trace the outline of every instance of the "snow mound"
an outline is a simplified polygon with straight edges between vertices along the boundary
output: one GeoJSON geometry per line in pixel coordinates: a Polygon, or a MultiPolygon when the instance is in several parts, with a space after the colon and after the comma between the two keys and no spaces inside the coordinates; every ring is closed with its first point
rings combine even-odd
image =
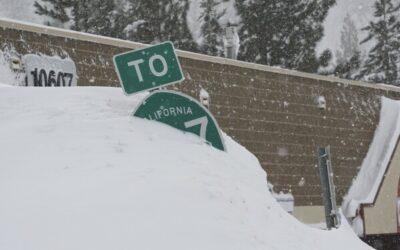
{"type": "Polygon", "coordinates": [[[4,51],[0,50],[0,75],[3,83],[1,83],[4,87],[5,83],[12,85],[17,85],[17,74],[11,70],[10,65],[10,58],[12,57],[10,51],[4,51]]]}
{"type": "Polygon", "coordinates": [[[343,211],[346,217],[351,218],[355,217],[360,204],[372,204],[377,194],[380,185],[383,179],[393,153],[400,136],[400,101],[396,101],[382,96],[382,104],[380,116],[380,121],[375,132],[374,137],[367,154],[362,164],[361,168],[348,193],[344,199],[342,205],[343,211]]]}
{"type": "Polygon", "coordinates": [[[295,249],[299,250],[348,249],[370,249],[355,236],[348,224],[337,230],[327,231],[311,228],[299,222],[281,208],[269,193],[265,174],[256,158],[244,148],[225,135],[228,152],[223,152],[207,145],[199,138],[158,123],[129,116],[144,95],[126,98],[118,88],[75,87],[71,88],[40,88],[2,87],[0,94],[0,249],[26,250],[149,249],[295,249]]]}

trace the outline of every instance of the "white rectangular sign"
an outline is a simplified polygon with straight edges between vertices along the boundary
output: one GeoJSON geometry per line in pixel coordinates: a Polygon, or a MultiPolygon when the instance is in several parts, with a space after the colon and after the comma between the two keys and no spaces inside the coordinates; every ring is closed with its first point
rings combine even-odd
{"type": "Polygon", "coordinates": [[[41,55],[28,54],[23,57],[23,62],[25,66],[26,76],[26,86],[51,87],[66,87],[77,86],[77,81],[78,77],[76,71],[76,67],[74,61],[67,59],[62,59],[58,57],[53,57],[41,55]]]}

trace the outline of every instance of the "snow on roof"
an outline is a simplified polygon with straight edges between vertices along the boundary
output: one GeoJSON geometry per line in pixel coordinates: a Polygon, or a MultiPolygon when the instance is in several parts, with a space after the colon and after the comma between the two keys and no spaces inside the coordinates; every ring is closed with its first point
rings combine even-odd
{"type": "Polygon", "coordinates": [[[9,87],[0,87],[0,249],[58,250],[160,249],[219,249],[289,249],[308,250],[371,249],[356,237],[348,225],[331,231],[318,230],[300,223],[280,207],[268,191],[265,174],[256,158],[244,148],[225,135],[228,152],[223,152],[207,145],[198,137],[155,122],[129,116],[144,95],[125,96],[119,88],[91,87],[51,88],[9,87]]]}
{"type": "Polygon", "coordinates": [[[382,103],[380,115],[380,120],[367,154],[362,164],[359,172],[343,201],[342,206],[343,211],[347,218],[355,217],[360,204],[372,204],[374,201],[384,177],[386,171],[389,165],[394,150],[399,139],[400,131],[400,101],[393,100],[382,96],[382,103]]]}

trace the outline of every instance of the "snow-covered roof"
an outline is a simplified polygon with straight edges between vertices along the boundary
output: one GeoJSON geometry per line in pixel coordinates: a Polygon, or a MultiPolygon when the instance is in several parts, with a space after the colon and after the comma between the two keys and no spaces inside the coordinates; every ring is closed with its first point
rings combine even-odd
{"type": "Polygon", "coordinates": [[[400,101],[393,100],[388,98],[382,97],[382,102],[380,116],[380,120],[367,154],[363,161],[359,172],[343,201],[342,206],[343,211],[347,218],[355,217],[360,204],[372,204],[377,196],[380,186],[383,180],[396,146],[399,141],[400,131],[400,101]]]}
{"type": "MultiPolygon", "coordinates": [[[[283,74],[290,76],[294,76],[316,80],[320,80],[324,83],[339,83],[345,85],[349,85],[360,86],[375,89],[390,90],[400,92],[400,88],[392,85],[378,84],[373,84],[350,80],[343,79],[331,76],[326,76],[314,74],[268,66],[220,57],[216,57],[192,52],[177,50],[177,54],[181,57],[228,65],[252,69],[274,73],[283,74]]],[[[11,28],[33,32],[74,39],[121,47],[133,49],[142,48],[150,45],[119,39],[107,37],[64,29],[29,23],[13,20],[6,18],[0,18],[0,27],[11,28]]]]}

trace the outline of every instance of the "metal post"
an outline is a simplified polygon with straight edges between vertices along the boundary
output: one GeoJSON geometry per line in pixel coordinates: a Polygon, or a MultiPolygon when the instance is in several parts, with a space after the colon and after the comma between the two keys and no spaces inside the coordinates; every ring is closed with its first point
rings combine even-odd
{"type": "Polygon", "coordinates": [[[337,208],[336,202],[336,198],[335,187],[333,181],[333,173],[331,164],[330,153],[330,148],[329,146],[325,148],[318,147],[318,163],[321,182],[323,200],[325,209],[325,213],[327,228],[330,229],[333,227],[338,227],[340,224],[340,219],[337,208]]]}

